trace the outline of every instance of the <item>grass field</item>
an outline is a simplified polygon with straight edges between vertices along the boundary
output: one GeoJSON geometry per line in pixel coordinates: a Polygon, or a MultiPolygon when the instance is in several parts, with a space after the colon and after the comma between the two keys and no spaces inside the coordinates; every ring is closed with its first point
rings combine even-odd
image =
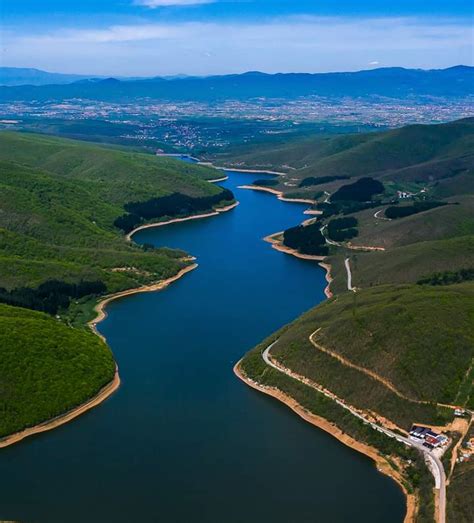
{"type": "Polygon", "coordinates": [[[416,403],[400,398],[385,386],[358,370],[347,366],[329,355],[317,350],[309,341],[310,334],[321,327],[316,339],[322,346],[390,381],[401,393],[410,399],[444,403],[454,402],[473,357],[474,323],[469,307],[474,295],[474,284],[454,286],[434,289],[419,286],[381,287],[359,292],[342,294],[307,313],[290,325],[272,350],[272,354],[286,366],[324,386],[357,407],[376,412],[407,429],[413,421],[438,424],[450,417],[449,413],[430,405],[416,403]]]}
{"type": "MultiPolygon", "coordinates": [[[[474,257],[474,236],[470,235],[452,238],[444,240],[425,241],[384,251],[363,252],[351,250],[350,255],[354,285],[363,289],[380,284],[393,283],[415,282],[434,273],[447,270],[455,271],[472,266],[474,257]]],[[[345,279],[345,270],[341,272],[341,264],[334,266],[334,277],[345,279]]]]}
{"type": "Polygon", "coordinates": [[[366,210],[353,214],[358,220],[359,236],[351,241],[355,245],[378,246],[386,248],[397,247],[430,240],[446,239],[474,234],[474,194],[465,194],[449,198],[450,205],[446,205],[406,217],[389,221],[374,217],[375,212],[382,210],[377,216],[383,216],[384,207],[366,210]]]}

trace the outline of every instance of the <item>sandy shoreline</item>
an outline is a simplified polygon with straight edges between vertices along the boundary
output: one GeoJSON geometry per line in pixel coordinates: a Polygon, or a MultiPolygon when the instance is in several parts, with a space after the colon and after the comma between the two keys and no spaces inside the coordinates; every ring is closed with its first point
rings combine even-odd
{"type": "Polygon", "coordinates": [[[244,185],[237,187],[240,189],[244,189],[261,191],[270,193],[276,195],[279,200],[292,203],[306,203],[311,205],[317,203],[316,200],[300,198],[290,198],[283,196],[284,192],[280,191],[266,187],[262,187],[254,185],[244,185]]]}
{"type": "MultiPolygon", "coordinates": [[[[107,384],[94,396],[82,404],[54,418],[10,435],[0,440],[0,449],[16,443],[30,436],[51,430],[72,420],[103,402],[113,394],[120,386],[120,378],[117,364],[115,364],[115,369],[114,378],[107,384]]],[[[187,273],[195,269],[198,265],[195,263],[181,269],[177,274],[167,279],[158,281],[154,284],[147,285],[123,291],[104,297],[94,308],[97,316],[87,324],[93,333],[106,342],[105,337],[97,330],[97,325],[107,317],[106,307],[111,301],[135,294],[145,292],[160,291],[183,276],[187,273]]],[[[167,225],[173,223],[195,219],[204,218],[208,216],[216,216],[223,212],[229,211],[237,206],[240,203],[237,201],[227,206],[218,209],[209,213],[181,218],[173,219],[168,221],[145,225],[137,228],[129,233],[126,237],[129,242],[133,234],[139,230],[147,228],[167,225]]]]}
{"type": "Polygon", "coordinates": [[[278,235],[283,234],[283,231],[274,233],[263,238],[263,240],[271,244],[274,249],[280,252],[294,256],[301,259],[316,261],[320,262],[327,258],[324,256],[313,255],[303,254],[299,253],[296,249],[293,249],[283,245],[281,241],[277,240],[275,237],[278,235]]]}
{"type": "Polygon", "coordinates": [[[382,473],[390,477],[397,482],[404,494],[407,502],[406,514],[404,519],[404,523],[413,523],[416,513],[417,501],[416,496],[408,492],[403,483],[403,479],[399,473],[394,470],[383,456],[374,448],[358,441],[343,432],[335,425],[323,418],[308,411],[295,400],[288,395],[277,389],[263,386],[244,375],[240,368],[241,359],[233,368],[235,375],[249,386],[257,390],[273,397],[283,403],[291,409],[303,419],[334,437],[347,446],[371,458],[376,464],[377,469],[382,473]]]}
{"type": "Polygon", "coordinates": [[[251,169],[240,168],[230,167],[217,167],[211,163],[208,163],[204,165],[210,165],[217,169],[233,172],[238,172],[254,174],[271,174],[279,176],[284,176],[288,174],[288,173],[269,170],[251,169]]]}
{"type": "Polygon", "coordinates": [[[131,241],[133,235],[139,231],[145,229],[163,226],[171,224],[210,217],[217,216],[222,212],[226,212],[236,207],[240,203],[237,201],[225,207],[217,208],[213,211],[204,214],[192,215],[180,218],[174,218],[166,221],[160,222],[151,223],[142,225],[134,229],[125,236],[127,241],[131,241]]]}
{"type": "Polygon", "coordinates": [[[115,368],[114,378],[100,390],[97,394],[87,401],[79,406],[50,420],[44,422],[34,426],[12,434],[0,440],[0,449],[16,443],[30,436],[51,430],[71,421],[91,409],[99,405],[113,394],[120,387],[120,379],[117,366],[115,368]]]}
{"type": "MultiPolygon", "coordinates": [[[[120,387],[120,378],[117,364],[116,363],[114,376],[112,380],[108,383],[94,396],[82,404],[54,418],[10,435],[0,440],[0,449],[16,443],[30,436],[51,430],[71,421],[77,417],[97,406],[110,397],[120,387]]],[[[87,323],[90,329],[105,342],[105,338],[97,329],[97,324],[104,320],[107,316],[105,308],[111,301],[134,294],[143,292],[158,291],[163,289],[192,270],[196,269],[198,264],[192,264],[182,269],[174,276],[151,285],[131,289],[113,294],[106,297],[97,304],[95,308],[97,315],[95,319],[87,323]]]]}
{"type": "Polygon", "coordinates": [[[332,268],[330,264],[322,262],[318,264],[326,271],[326,275],[325,275],[327,283],[327,286],[325,287],[324,292],[327,298],[332,298],[333,294],[330,288],[331,284],[333,280],[331,272],[332,268]]]}
{"type": "Polygon", "coordinates": [[[105,341],[105,339],[102,334],[101,335],[97,329],[97,325],[107,317],[106,306],[112,301],[131,295],[144,292],[151,292],[163,290],[165,288],[175,281],[179,279],[187,273],[197,268],[199,264],[195,263],[194,264],[187,266],[182,269],[175,275],[167,279],[158,281],[157,283],[126,290],[107,296],[97,304],[94,309],[97,314],[96,318],[87,323],[88,325],[93,332],[105,341]]]}

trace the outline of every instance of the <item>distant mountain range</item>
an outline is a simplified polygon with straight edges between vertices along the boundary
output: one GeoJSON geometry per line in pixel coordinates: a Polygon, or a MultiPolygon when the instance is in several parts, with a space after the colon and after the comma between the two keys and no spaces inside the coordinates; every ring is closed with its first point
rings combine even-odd
{"type": "Polygon", "coordinates": [[[90,76],[71,74],[53,73],[33,68],[0,67],[0,85],[5,86],[32,85],[63,84],[72,83],[76,81],[88,78],[94,78],[90,76]]]}
{"type": "Polygon", "coordinates": [[[459,65],[447,69],[431,70],[396,68],[383,68],[354,72],[326,73],[288,73],[268,74],[259,72],[203,77],[182,77],[137,79],[93,78],[20,69],[15,78],[14,68],[0,68],[0,78],[10,78],[10,83],[29,76],[31,85],[0,86],[0,101],[59,100],[74,98],[84,98],[107,101],[124,101],[139,98],[210,101],[224,99],[245,99],[263,97],[292,99],[301,96],[315,95],[340,97],[345,96],[367,97],[378,96],[402,99],[414,96],[462,97],[474,94],[474,67],[459,65]],[[34,79],[38,83],[53,82],[46,85],[32,85],[34,79]]]}

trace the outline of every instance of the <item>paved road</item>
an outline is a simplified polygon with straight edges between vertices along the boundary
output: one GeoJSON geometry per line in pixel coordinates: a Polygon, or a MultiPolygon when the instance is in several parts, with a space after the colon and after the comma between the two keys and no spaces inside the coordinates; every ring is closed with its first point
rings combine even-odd
{"type": "Polygon", "coordinates": [[[391,221],[392,220],[383,216],[379,216],[379,212],[380,213],[386,209],[381,209],[374,213],[374,218],[383,220],[387,221],[391,221]]]}
{"type": "Polygon", "coordinates": [[[356,288],[352,286],[352,275],[350,265],[350,259],[348,258],[346,258],[344,262],[347,274],[347,289],[354,292],[356,291],[356,288]]]}
{"type": "Polygon", "coordinates": [[[334,394],[326,390],[310,380],[293,372],[272,360],[270,356],[270,349],[278,342],[278,338],[263,351],[262,356],[265,363],[271,367],[317,390],[337,403],[352,414],[371,426],[373,429],[385,434],[389,437],[394,438],[410,447],[415,448],[422,452],[433,476],[435,480],[435,487],[439,492],[439,500],[438,523],[445,523],[446,505],[446,476],[441,460],[428,449],[421,444],[406,437],[400,435],[382,426],[368,420],[356,410],[342,401],[334,394]]]}
{"type": "Polygon", "coordinates": [[[337,246],[341,246],[341,243],[331,240],[326,233],[327,229],[327,225],[324,225],[320,230],[321,233],[324,237],[327,244],[337,246]]]}

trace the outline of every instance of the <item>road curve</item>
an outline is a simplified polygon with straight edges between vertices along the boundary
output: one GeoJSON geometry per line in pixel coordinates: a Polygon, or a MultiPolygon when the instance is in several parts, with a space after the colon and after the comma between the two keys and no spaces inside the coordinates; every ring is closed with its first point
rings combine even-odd
{"type": "Polygon", "coordinates": [[[279,364],[270,356],[270,349],[278,342],[278,338],[262,352],[262,358],[266,364],[276,370],[285,374],[290,377],[299,381],[304,384],[313,388],[327,397],[333,400],[352,414],[371,426],[373,429],[385,434],[390,438],[394,438],[408,446],[415,448],[423,454],[426,462],[435,480],[435,488],[438,492],[438,518],[437,523],[445,523],[446,519],[446,476],[441,460],[428,449],[419,443],[392,431],[367,419],[353,408],[345,403],[334,394],[319,386],[307,378],[303,377],[279,364]]]}
{"type": "Polygon", "coordinates": [[[350,265],[350,259],[346,258],[344,262],[346,270],[347,276],[347,289],[350,291],[355,292],[356,288],[352,286],[352,275],[350,265]]]}

